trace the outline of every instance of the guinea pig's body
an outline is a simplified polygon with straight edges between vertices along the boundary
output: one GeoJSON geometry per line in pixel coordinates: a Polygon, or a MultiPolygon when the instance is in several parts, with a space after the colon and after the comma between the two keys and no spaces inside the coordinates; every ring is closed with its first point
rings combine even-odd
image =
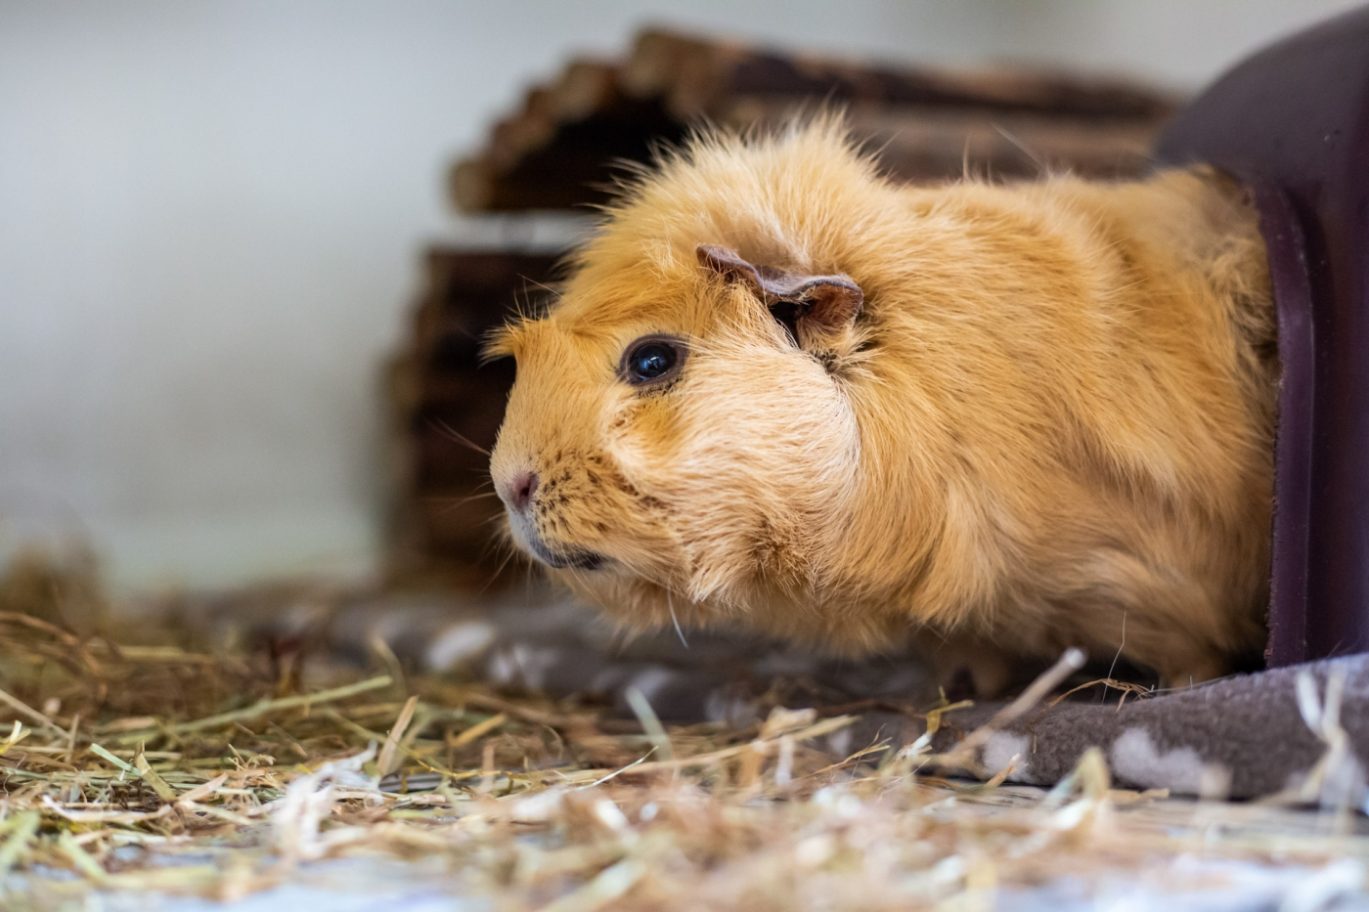
{"type": "Polygon", "coordinates": [[[517,541],[574,589],[633,626],[685,621],[749,626],[849,653],[898,647],[912,636],[975,668],[982,690],[995,688],[994,656],[1053,657],[1068,645],[1150,666],[1173,685],[1217,676],[1261,645],[1267,593],[1276,363],[1273,312],[1255,216],[1236,188],[1210,172],[1167,172],[1140,183],[1099,184],[1064,178],[1014,185],[901,186],[882,180],[829,121],[770,139],[705,138],[639,180],[579,254],[559,299],[544,318],[510,326],[492,348],[518,357],[518,374],[491,466],[517,541]]]}

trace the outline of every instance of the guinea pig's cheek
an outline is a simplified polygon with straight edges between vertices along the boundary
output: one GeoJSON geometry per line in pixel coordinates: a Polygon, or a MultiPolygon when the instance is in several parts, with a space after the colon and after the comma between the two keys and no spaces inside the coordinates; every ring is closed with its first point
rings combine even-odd
{"type": "Polygon", "coordinates": [[[624,475],[629,477],[640,472],[647,458],[647,453],[645,448],[633,433],[628,420],[621,416],[610,427],[605,442],[605,450],[607,455],[619,468],[624,475]]]}
{"type": "Polygon", "coordinates": [[[661,409],[625,408],[616,416],[609,429],[606,447],[609,456],[616,464],[631,490],[646,491],[654,487],[670,465],[678,461],[680,442],[677,424],[664,419],[661,409]]]}

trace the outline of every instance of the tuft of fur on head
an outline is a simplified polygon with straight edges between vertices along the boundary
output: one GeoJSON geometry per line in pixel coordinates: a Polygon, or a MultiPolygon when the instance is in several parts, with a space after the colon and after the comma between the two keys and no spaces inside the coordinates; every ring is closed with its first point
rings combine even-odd
{"type": "Polygon", "coordinates": [[[825,115],[772,135],[703,132],[632,180],[574,259],[559,299],[543,318],[522,320],[500,333],[490,350],[517,358],[518,375],[491,464],[498,490],[530,471],[540,480],[529,508],[511,511],[515,540],[532,554],[569,564],[555,574],[630,624],[737,622],[851,652],[891,646],[919,629],[1037,655],[1071,644],[1112,653],[1126,624],[1127,655],[1171,675],[1213,666],[1258,642],[1271,478],[1273,362],[1267,279],[1253,216],[1234,189],[1212,174],[1176,171],[1139,183],[1104,185],[1062,178],[1011,187],[971,183],[922,188],[893,185],[852,143],[838,117],[825,115]],[[680,346],[684,364],[667,383],[634,385],[620,373],[625,351],[644,338],[667,338],[680,346]]]}

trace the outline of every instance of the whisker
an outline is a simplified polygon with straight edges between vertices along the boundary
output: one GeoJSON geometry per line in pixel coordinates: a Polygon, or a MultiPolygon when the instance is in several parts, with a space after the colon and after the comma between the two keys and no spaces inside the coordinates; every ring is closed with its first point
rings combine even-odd
{"type": "Polygon", "coordinates": [[[1049,172],[1048,163],[1036,153],[1025,143],[1004,127],[995,123],[993,127],[1002,137],[1030,160],[1037,167],[1038,176],[1049,172]]]}
{"type": "MultiPolygon", "coordinates": [[[[1118,662],[1124,650],[1126,641],[1126,633],[1127,611],[1124,609],[1122,613],[1120,643],[1109,667],[1106,678],[1111,679],[1115,671],[1118,662]]],[[[1106,689],[1105,687],[1100,695],[1100,704],[1106,695],[1106,689]]]]}
{"type": "Polygon", "coordinates": [[[669,588],[665,589],[668,608],[675,631],[680,641],[686,650],[690,649],[688,641],[683,631],[673,604],[672,592],[669,588]]]}
{"type": "Polygon", "coordinates": [[[429,419],[430,425],[456,441],[463,444],[472,450],[487,457],[491,455],[490,450],[479,445],[451,427],[444,419],[429,419]]]}
{"type": "Polygon", "coordinates": [[[439,515],[447,515],[454,510],[473,501],[497,497],[496,492],[479,492],[463,497],[454,499],[438,498],[439,515]]]}
{"type": "Polygon", "coordinates": [[[539,289],[549,294],[554,298],[559,299],[561,295],[560,291],[553,287],[526,275],[520,274],[519,277],[522,281],[539,289]]]}
{"type": "Polygon", "coordinates": [[[518,554],[517,550],[510,545],[508,552],[504,559],[495,570],[485,585],[480,590],[477,594],[477,598],[484,595],[489,589],[498,579],[513,558],[518,554]]]}

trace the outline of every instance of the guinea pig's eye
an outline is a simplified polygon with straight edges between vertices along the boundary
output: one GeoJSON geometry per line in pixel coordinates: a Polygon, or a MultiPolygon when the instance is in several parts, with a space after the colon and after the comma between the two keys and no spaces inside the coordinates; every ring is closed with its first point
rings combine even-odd
{"type": "Polygon", "coordinates": [[[672,378],[677,375],[683,363],[686,349],[679,340],[665,336],[647,336],[636,340],[625,349],[620,368],[620,376],[629,383],[639,385],[658,383],[672,378]]]}

